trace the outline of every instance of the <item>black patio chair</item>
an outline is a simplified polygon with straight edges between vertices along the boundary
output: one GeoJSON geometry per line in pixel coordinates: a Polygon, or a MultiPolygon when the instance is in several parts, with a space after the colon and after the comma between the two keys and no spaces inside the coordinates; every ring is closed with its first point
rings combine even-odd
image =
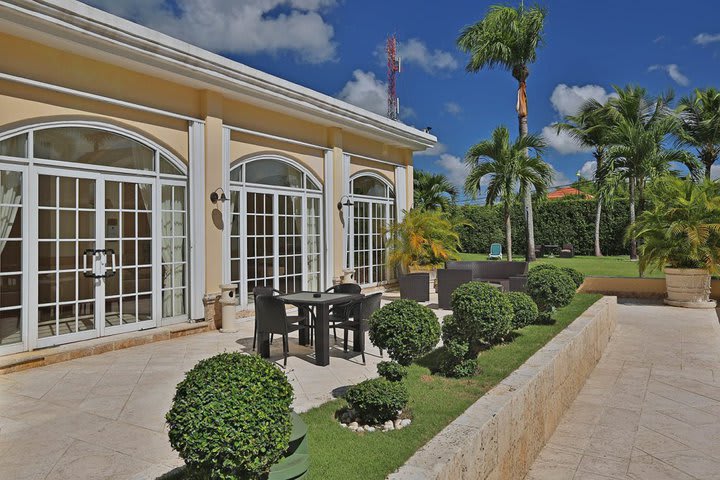
{"type": "MultiPolygon", "coordinates": [[[[332,306],[330,310],[329,322],[333,327],[334,340],[337,341],[337,337],[335,325],[336,322],[332,320],[343,321],[338,319],[342,319],[347,317],[349,313],[346,310],[348,309],[352,302],[332,306]]],[[[325,293],[359,294],[362,292],[362,288],[356,283],[343,283],[332,286],[325,290],[325,293]]]]}
{"type": "Polygon", "coordinates": [[[347,352],[348,348],[348,338],[350,330],[355,332],[354,348],[359,348],[362,358],[364,364],[365,362],[365,333],[368,329],[368,323],[369,319],[374,312],[380,308],[382,292],[378,292],[367,296],[352,303],[347,311],[348,315],[344,320],[335,324],[336,327],[344,330],[344,351],[347,352]]]}
{"type": "MultiPolygon", "coordinates": [[[[254,332],[253,345],[252,349],[255,350],[258,333],[258,320],[257,297],[261,295],[282,295],[282,292],[272,287],[266,286],[257,286],[253,288],[255,312],[255,317],[254,332]]],[[[309,318],[307,318],[300,309],[297,316],[289,317],[292,318],[299,318],[299,320],[307,319],[310,327],[314,326],[314,321],[312,312],[309,312],[309,318]]],[[[311,327],[310,332],[310,345],[313,346],[313,333],[314,331],[311,327]]],[[[273,341],[273,336],[271,333],[271,344],[273,341]]]]}
{"type": "Polygon", "coordinates": [[[298,316],[287,316],[285,304],[277,296],[271,295],[260,295],[255,298],[257,315],[256,322],[258,330],[258,334],[277,334],[282,335],[283,341],[283,346],[284,366],[287,366],[287,358],[289,350],[289,333],[300,330],[310,328],[307,324],[299,323],[306,318],[298,316]]]}

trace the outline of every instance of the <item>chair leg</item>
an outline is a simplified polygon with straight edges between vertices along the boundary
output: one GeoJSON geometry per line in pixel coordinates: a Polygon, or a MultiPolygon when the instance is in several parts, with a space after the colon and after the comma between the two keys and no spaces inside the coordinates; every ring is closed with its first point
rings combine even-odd
{"type": "Polygon", "coordinates": [[[366,364],[365,356],[364,351],[364,349],[361,353],[363,364],[366,364]]]}
{"type": "Polygon", "coordinates": [[[289,344],[289,339],[287,335],[283,335],[283,344],[284,364],[285,368],[287,365],[287,360],[289,348],[288,342],[289,344]]]}
{"type": "Polygon", "coordinates": [[[258,324],[257,323],[257,319],[255,319],[254,326],[253,341],[252,350],[254,351],[256,350],[257,332],[257,328],[258,324]]]}
{"type": "Polygon", "coordinates": [[[270,337],[270,344],[272,344],[274,339],[274,334],[271,334],[270,337]]]}
{"type": "Polygon", "coordinates": [[[334,340],[337,341],[337,338],[336,329],[334,326],[333,329],[334,340]]]}
{"type": "Polygon", "coordinates": [[[344,352],[347,352],[348,350],[348,331],[349,330],[345,329],[344,334],[344,352]]]}

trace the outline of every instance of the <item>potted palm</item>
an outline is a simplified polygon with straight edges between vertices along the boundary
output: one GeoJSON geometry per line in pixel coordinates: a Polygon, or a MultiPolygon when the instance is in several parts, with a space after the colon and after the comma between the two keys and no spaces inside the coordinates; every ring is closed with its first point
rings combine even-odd
{"type": "Polygon", "coordinates": [[[642,213],[628,231],[628,237],[639,241],[640,273],[660,268],[664,269],[667,293],[666,304],[694,308],[715,308],[717,302],[710,300],[711,274],[717,274],[720,267],[720,185],[709,180],[697,184],[691,180],[672,177],[662,177],[651,184],[648,197],[651,208],[642,213]]]}
{"type": "Polygon", "coordinates": [[[406,212],[402,221],[391,225],[388,229],[388,264],[391,269],[397,270],[400,276],[415,273],[426,273],[430,276],[428,286],[435,283],[438,266],[443,265],[446,261],[458,258],[458,250],[460,241],[457,229],[460,223],[449,215],[438,210],[426,210],[414,208],[406,212]]]}

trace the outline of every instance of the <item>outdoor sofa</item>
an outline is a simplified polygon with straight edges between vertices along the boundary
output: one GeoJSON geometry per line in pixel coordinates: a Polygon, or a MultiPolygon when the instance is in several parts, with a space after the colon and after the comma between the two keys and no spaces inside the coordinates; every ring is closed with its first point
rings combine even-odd
{"type": "Polygon", "coordinates": [[[528,262],[490,261],[452,261],[445,264],[445,270],[438,270],[438,303],[440,308],[446,309],[450,308],[450,298],[452,293],[459,285],[472,281],[480,281],[498,285],[504,291],[524,291],[526,286],[528,267],[528,262]]]}

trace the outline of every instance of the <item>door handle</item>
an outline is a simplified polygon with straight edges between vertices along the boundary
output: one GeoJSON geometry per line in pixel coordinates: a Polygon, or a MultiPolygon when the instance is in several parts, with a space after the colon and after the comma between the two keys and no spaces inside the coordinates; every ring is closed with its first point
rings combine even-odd
{"type": "Polygon", "coordinates": [[[115,275],[117,268],[115,251],[112,249],[86,249],[83,254],[83,276],[91,278],[106,278],[115,275]],[[104,255],[106,262],[100,264],[104,267],[104,273],[100,274],[95,273],[95,262],[97,255],[104,255]],[[89,254],[92,254],[93,261],[93,265],[91,269],[87,269],[87,258],[89,254]],[[110,270],[106,269],[108,254],[111,259],[112,269],[110,270]]]}
{"type": "Polygon", "coordinates": [[[99,250],[96,249],[86,249],[83,253],[83,276],[90,278],[98,278],[102,276],[95,273],[96,256],[99,250]],[[93,264],[89,270],[87,264],[88,255],[92,255],[92,260],[93,264]]]}
{"type": "Polygon", "coordinates": [[[107,267],[103,276],[106,278],[116,275],[117,266],[116,265],[116,255],[114,249],[107,249],[102,252],[106,257],[106,261],[109,254],[111,261],[112,269],[107,271],[107,267]]]}

